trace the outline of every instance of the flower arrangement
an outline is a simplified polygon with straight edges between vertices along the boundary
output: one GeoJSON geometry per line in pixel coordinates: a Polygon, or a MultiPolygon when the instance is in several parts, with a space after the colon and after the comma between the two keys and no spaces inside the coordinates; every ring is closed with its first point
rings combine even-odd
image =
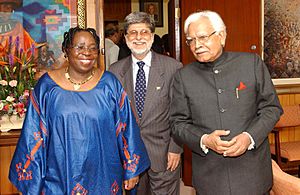
{"type": "Polygon", "coordinates": [[[34,59],[35,50],[34,43],[30,48],[25,51],[20,47],[20,41],[19,37],[16,37],[14,42],[12,36],[2,44],[0,42],[0,102],[0,116],[6,115],[10,116],[14,115],[18,115],[19,117],[23,117],[26,111],[26,107],[28,100],[30,91],[34,86],[36,82],[35,77],[35,57],[34,59]]]}

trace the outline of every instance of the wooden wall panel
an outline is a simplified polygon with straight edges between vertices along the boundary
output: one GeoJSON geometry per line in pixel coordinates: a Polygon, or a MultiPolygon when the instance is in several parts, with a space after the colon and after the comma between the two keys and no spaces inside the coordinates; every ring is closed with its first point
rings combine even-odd
{"type": "Polygon", "coordinates": [[[127,15],[131,13],[131,1],[125,0],[104,0],[104,11],[103,9],[104,16],[104,20],[107,21],[124,21],[124,19],[127,15]]]}
{"type": "Polygon", "coordinates": [[[15,150],[15,146],[4,146],[0,147],[0,188],[0,194],[12,195],[13,194],[18,194],[18,192],[15,187],[11,184],[8,178],[9,169],[11,160],[14,152],[15,150]]]}

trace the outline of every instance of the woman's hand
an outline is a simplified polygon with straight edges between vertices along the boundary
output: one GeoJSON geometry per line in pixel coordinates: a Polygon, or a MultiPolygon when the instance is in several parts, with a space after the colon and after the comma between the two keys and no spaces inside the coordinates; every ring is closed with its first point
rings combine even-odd
{"type": "Polygon", "coordinates": [[[132,178],[128,180],[125,180],[124,183],[124,187],[126,190],[130,190],[136,186],[134,185],[137,185],[139,181],[139,176],[137,176],[132,178]]]}

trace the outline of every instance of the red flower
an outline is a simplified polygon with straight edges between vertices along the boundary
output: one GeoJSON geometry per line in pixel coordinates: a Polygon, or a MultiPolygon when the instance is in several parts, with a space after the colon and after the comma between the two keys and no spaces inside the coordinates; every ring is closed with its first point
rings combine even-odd
{"type": "Polygon", "coordinates": [[[7,103],[3,108],[4,111],[8,111],[10,107],[9,103],[8,105],[7,103]]]}
{"type": "Polygon", "coordinates": [[[20,103],[14,104],[14,105],[16,112],[20,115],[18,116],[23,117],[25,113],[25,105],[24,104],[19,102],[20,103]]]}

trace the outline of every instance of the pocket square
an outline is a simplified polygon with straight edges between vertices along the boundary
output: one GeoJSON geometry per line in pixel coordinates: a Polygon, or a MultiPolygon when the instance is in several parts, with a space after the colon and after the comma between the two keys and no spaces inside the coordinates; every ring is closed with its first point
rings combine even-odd
{"type": "Polygon", "coordinates": [[[242,82],[240,82],[238,89],[238,90],[242,90],[247,88],[246,85],[242,82]]]}
{"type": "Polygon", "coordinates": [[[247,88],[245,84],[242,82],[240,82],[239,85],[235,90],[236,94],[236,98],[239,99],[239,91],[240,91],[247,88]]]}
{"type": "Polygon", "coordinates": [[[159,87],[158,85],[156,88],[157,91],[161,89],[160,85],[159,87]]]}

